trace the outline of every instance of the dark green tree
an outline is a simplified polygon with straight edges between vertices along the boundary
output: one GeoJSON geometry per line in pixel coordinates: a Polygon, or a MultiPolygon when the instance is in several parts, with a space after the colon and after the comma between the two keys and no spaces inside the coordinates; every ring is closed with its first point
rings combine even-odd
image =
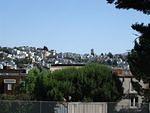
{"type": "Polygon", "coordinates": [[[102,101],[112,102],[120,100],[123,94],[123,91],[122,84],[119,79],[116,75],[112,74],[112,70],[108,67],[104,65],[98,64],[89,64],[83,68],[83,78],[84,76],[86,77],[83,84],[85,84],[83,88],[83,90],[85,97],[83,98],[91,99],[93,101],[102,101]]]}
{"type": "Polygon", "coordinates": [[[123,9],[133,9],[139,11],[141,11],[145,14],[150,14],[150,1],[148,0],[107,0],[108,3],[114,3],[116,7],[116,8],[123,9]]]}
{"type": "Polygon", "coordinates": [[[104,65],[98,64],[88,64],[87,66],[80,68],[69,68],[56,71],[52,73],[50,71],[35,69],[31,70],[28,75],[26,81],[26,93],[28,93],[32,98],[30,99],[40,100],[61,101],[83,101],[112,101],[116,101],[120,99],[121,99],[123,92],[122,84],[118,78],[114,75],[112,73],[111,69],[104,65]]]}
{"type": "Polygon", "coordinates": [[[113,54],[110,52],[106,55],[110,58],[113,58],[113,54]]]}
{"type": "Polygon", "coordinates": [[[53,73],[53,76],[57,82],[58,80],[60,85],[58,85],[59,91],[61,91],[63,95],[64,98],[68,101],[70,96],[71,98],[70,102],[71,101],[100,101],[116,101],[120,99],[121,99],[123,92],[122,84],[118,78],[114,75],[112,73],[111,69],[104,65],[98,64],[92,63],[94,64],[89,64],[86,66],[78,69],[72,68],[60,70],[53,73]]]}
{"type": "Polygon", "coordinates": [[[28,94],[31,98],[32,99],[33,99],[35,94],[34,95],[35,91],[34,92],[35,88],[35,85],[37,81],[37,77],[40,73],[40,70],[37,68],[33,68],[35,69],[30,70],[26,78],[25,83],[25,87],[22,89],[25,90],[26,94],[28,94]]]}
{"type": "Polygon", "coordinates": [[[48,51],[48,47],[46,45],[45,47],[44,45],[43,50],[48,51]]]}
{"type": "MultiPolygon", "coordinates": [[[[143,80],[144,83],[149,83],[150,85],[150,24],[146,25],[145,26],[142,22],[141,24],[135,23],[137,24],[132,25],[132,28],[141,34],[140,35],[135,41],[135,44],[133,49],[131,51],[128,56],[128,62],[130,66],[130,69],[132,73],[134,76],[138,81],[143,80]]],[[[109,4],[110,3],[114,3],[116,7],[117,8],[127,9],[132,9],[143,12],[145,14],[149,15],[150,13],[150,0],[107,0],[109,4]]],[[[146,101],[150,101],[150,90],[148,89],[143,89],[141,85],[137,82],[133,82],[133,85],[135,89],[136,90],[140,93],[138,94],[144,95],[146,101]]]]}
{"type": "MultiPolygon", "coordinates": [[[[138,81],[142,80],[145,83],[150,83],[150,24],[146,26],[145,26],[142,24],[138,25],[140,24],[136,24],[132,26],[132,28],[139,32],[141,35],[141,37],[140,35],[136,41],[135,39],[135,42],[134,49],[132,49],[130,54],[128,56],[128,60],[130,67],[132,73],[138,81]]],[[[140,94],[145,96],[145,101],[150,101],[150,90],[148,89],[141,88],[143,87],[137,82],[133,82],[133,87],[134,85],[135,91],[136,89],[139,93],[140,94]]]]}
{"type": "Polygon", "coordinates": [[[46,100],[46,96],[47,96],[46,92],[46,88],[44,84],[43,77],[44,77],[43,74],[39,74],[39,76],[38,74],[35,81],[35,85],[33,93],[34,94],[34,98],[37,100],[46,100]]]}

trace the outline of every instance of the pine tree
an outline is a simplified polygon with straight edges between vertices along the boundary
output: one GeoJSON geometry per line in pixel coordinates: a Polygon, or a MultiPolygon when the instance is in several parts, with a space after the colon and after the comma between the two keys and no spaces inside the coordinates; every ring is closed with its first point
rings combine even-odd
{"type": "MultiPolygon", "coordinates": [[[[132,28],[133,29],[140,33],[140,36],[135,39],[135,43],[134,47],[131,51],[128,56],[128,62],[130,66],[130,69],[132,73],[134,76],[138,81],[143,80],[144,83],[149,83],[150,85],[150,24],[146,25],[142,24],[144,23],[139,24],[137,23],[131,26],[132,28]]],[[[121,9],[133,9],[144,13],[145,14],[150,15],[150,0],[107,0],[108,2],[108,3],[112,4],[114,3],[116,7],[116,8],[121,9]]],[[[150,89],[143,89],[138,82],[133,82],[133,85],[135,89],[140,93],[138,94],[144,95],[146,101],[150,101],[150,89]]]]}
{"type": "Polygon", "coordinates": [[[143,12],[145,14],[150,14],[150,0],[107,0],[108,3],[114,3],[116,7],[117,8],[122,9],[120,8],[125,9],[135,9],[135,10],[143,12]]]}

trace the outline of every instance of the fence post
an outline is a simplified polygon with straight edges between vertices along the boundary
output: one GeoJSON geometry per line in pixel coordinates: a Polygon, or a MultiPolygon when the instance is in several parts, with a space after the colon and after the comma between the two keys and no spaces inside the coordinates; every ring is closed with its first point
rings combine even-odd
{"type": "Polygon", "coordinates": [[[67,102],[67,113],[69,113],[69,102],[67,102]]]}
{"type": "Polygon", "coordinates": [[[150,102],[148,103],[149,105],[149,113],[150,113],[150,102]]]}
{"type": "Polygon", "coordinates": [[[39,101],[40,103],[40,113],[41,113],[41,101],[39,101]]]}

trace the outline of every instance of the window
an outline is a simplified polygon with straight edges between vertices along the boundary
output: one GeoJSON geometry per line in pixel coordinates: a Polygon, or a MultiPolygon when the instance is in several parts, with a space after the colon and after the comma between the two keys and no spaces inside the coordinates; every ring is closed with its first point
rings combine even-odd
{"type": "Polygon", "coordinates": [[[130,86],[130,91],[134,91],[132,84],[132,82],[130,82],[129,86],[130,84],[129,88],[130,86]]]}
{"type": "Polygon", "coordinates": [[[135,97],[135,106],[138,106],[138,97],[135,97]]]}
{"type": "Polygon", "coordinates": [[[138,107],[138,97],[131,97],[131,101],[130,106],[133,107],[138,107]]]}
{"type": "Polygon", "coordinates": [[[12,84],[7,84],[7,90],[10,90],[8,91],[12,90],[12,84]]]}
{"type": "Polygon", "coordinates": [[[131,107],[135,106],[134,105],[133,102],[134,104],[134,98],[131,98],[131,107]]]}

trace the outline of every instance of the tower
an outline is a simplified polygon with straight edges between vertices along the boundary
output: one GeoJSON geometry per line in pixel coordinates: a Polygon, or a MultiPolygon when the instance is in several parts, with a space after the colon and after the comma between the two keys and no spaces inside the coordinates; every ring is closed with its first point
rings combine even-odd
{"type": "Polygon", "coordinates": [[[94,56],[95,55],[94,50],[95,49],[91,49],[91,55],[94,56]]]}

